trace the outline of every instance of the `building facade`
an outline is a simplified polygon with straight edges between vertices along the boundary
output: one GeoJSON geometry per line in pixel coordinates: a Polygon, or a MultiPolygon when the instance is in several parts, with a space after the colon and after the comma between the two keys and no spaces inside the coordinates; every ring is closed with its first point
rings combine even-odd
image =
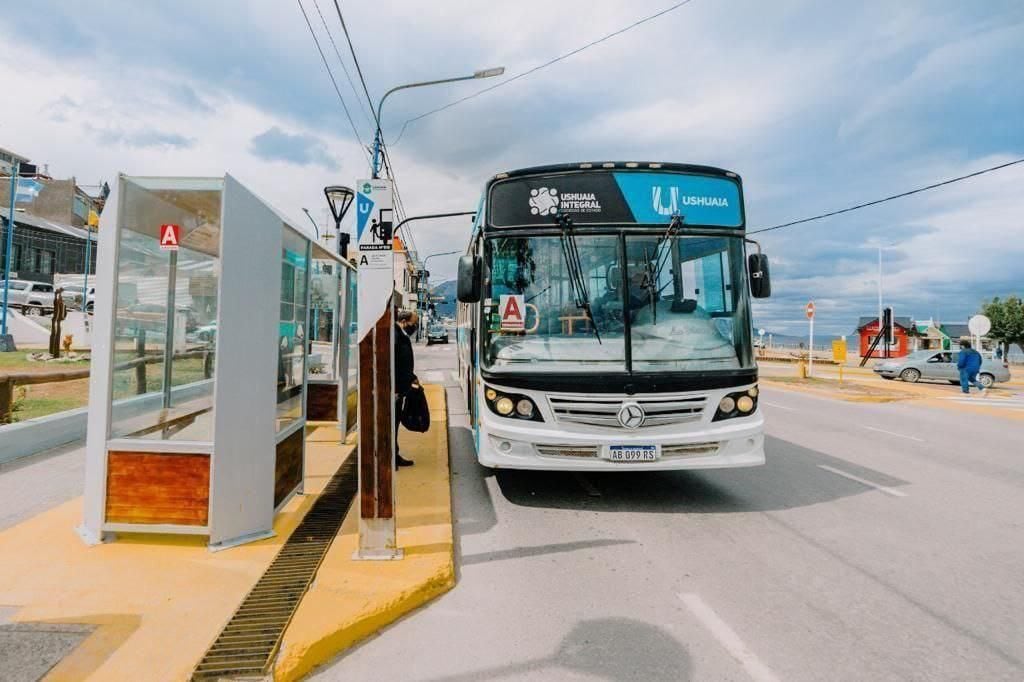
{"type": "MultiPolygon", "coordinates": [[[[92,238],[89,272],[94,274],[97,254],[95,232],[91,233],[85,229],[75,227],[16,212],[11,264],[11,278],[53,283],[55,274],[81,274],[85,272],[86,254],[86,238],[92,238]]],[[[0,271],[6,260],[6,249],[9,208],[0,208],[0,258],[0,271]]]]}
{"type": "MultiPolygon", "coordinates": [[[[909,340],[913,329],[913,323],[911,319],[906,317],[898,317],[893,321],[894,329],[894,344],[889,346],[889,355],[885,354],[884,340],[880,341],[869,357],[874,358],[897,357],[903,357],[909,354],[910,350],[909,340]]],[[[860,339],[859,352],[860,357],[867,356],[872,343],[879,332],[879,321],[877,317],[860,317],[856,332],[860,339]]]]}

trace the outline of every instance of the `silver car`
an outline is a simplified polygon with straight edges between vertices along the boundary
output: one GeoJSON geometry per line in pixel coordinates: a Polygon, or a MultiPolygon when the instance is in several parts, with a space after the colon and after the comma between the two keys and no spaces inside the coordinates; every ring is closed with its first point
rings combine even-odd
{"type": "MultiPolygon", "coordinates": [[[[51,284],[22,280],[11,279],[9,282],[8,303],[12,308],[19,309],[23,314],[36,316],[52,312],[54,305],[54,288],[51,284]]],[[[3,282],[0,278],[0,297],[3,293],[3,282]]]]}
{"type": "MultiPolygon", "coordinates": [[[[957,365],[959,351],[947,351],[930,350],[913,352],[906,357],[880,361],[873,368],[874,372],[886,379],[899,379],[909,382],[924,380],[947,381],[952,384],[959,384],[959,372],[957,365]]],[[[987,388],[998,382],[1006,382],[1010,380],[1010,373],[1008,368],[1003,362],[983,356],[983,363],[979,373],[979,382],[987,388]]]]}

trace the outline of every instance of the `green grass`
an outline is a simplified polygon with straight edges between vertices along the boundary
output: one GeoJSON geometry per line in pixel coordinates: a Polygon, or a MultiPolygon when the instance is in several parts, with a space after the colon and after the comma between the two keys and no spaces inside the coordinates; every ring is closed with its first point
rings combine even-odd
{"type": "Polygon", "coordinates": [[[35,361],[29,361],[26,357],[29,351],[20,350],[15,352],[0,353],[0,373],[7,372],[18,372],[24,370],[39,370],[44,368],[55,369],[79,368],[89,364],[89,360],[82,360],[64,363],[46,363],[35,361]]]}
{"type": "Polygon", "coordinates": [[[23,421],[34,418],[49,415],[68,410],[84,407],[87,403],[88,399],[86,395],[56,398],[26,398],[16,402],[14,412],[14,421],[23,421]]]}

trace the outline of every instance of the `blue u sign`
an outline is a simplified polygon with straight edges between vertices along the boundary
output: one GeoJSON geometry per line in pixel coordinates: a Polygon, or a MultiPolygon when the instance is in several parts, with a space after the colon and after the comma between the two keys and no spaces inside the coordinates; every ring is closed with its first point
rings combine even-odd
{"type": "Polygon", "coordinates": [[[672,173],[614,173],[614,177],[637,223],[667,223],[673,214],[683,215],[684,224],[729,227],[741,227],[743,223],[743,213],[738,183],[726,178],[672,173]]]}

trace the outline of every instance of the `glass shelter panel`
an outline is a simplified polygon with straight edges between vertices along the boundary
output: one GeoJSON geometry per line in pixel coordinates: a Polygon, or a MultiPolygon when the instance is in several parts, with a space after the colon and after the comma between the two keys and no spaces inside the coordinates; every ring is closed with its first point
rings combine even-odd
{"type": "Polygon", "coordinates": [[[322,380],[331,380],[336,378],[337,374],[335,346],[337,337],[336,333],[337,319],[339,312],[339,270],[342,266],[335,261],[327,259],[313,259],[310,280],[310,335],[311,344],[309,360],[309,379],[322,380]]]}
{"type": "Polygon", "coordinates": [[[283,224],[281,267],[281,299],[280,303],[277,390],[277,432],[281,431],[302,417],[305,368],[307,329],[306,291],[309,273],[308,241],[283,224]]]}
{"type": "Polygon", "coordinates": [[[202,441],[212,439],[213,396],[213,368],[215,358],[222,180],[216,179],[179,179],[135,178],[124,180],[119,215],[117,286],[114,301],[113,375],[110,437],[202,441]],[[176,225],[181,239],[176,249],[160,244],[165,225],[176,225]]]}

